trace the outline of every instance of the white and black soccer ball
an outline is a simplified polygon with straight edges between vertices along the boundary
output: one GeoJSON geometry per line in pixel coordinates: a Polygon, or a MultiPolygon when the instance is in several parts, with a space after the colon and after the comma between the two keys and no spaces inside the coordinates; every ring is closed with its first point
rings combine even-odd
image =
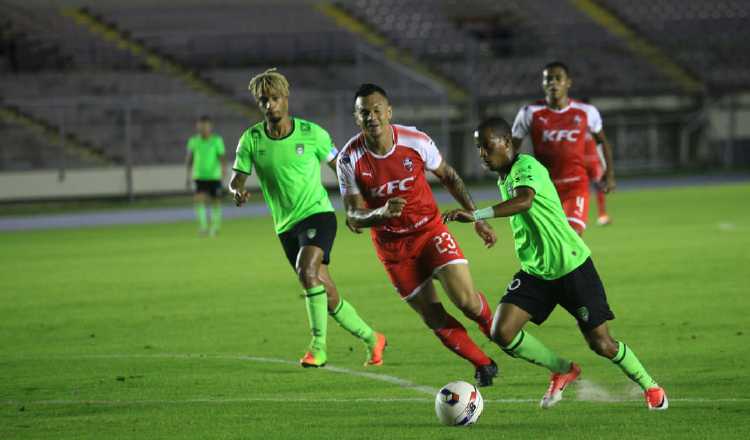
{"type": "Polygon", "coordinates": [[[468,426],[476,423],[483,410],[483,399],[477,388],[473,385],[463,381],[455,381],[444,386],[438,391],[435,401],[435,408],[436,414],[440,422],[446,425],[453,426],[468,426]]]}

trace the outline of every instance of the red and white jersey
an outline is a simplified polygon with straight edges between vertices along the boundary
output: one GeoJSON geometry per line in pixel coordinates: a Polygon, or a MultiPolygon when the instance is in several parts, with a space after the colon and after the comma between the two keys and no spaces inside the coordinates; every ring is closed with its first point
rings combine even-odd
{"type": "Polygon", "coordinates": [[[413,127],[391,124],[395,146],[385,155],[378,155],[367,149],[362,132],[350,139],[338,155],[337,169],[340,191],[343,196],[361,194],[368,209],[375,209],[384,205],[389,198],[400,197],[407,200],[401,217],[391,219],[383,225],[373,228],[374,235],[386,239],[390,239],[434,226],[441,222],[440,213],[424,172],[437,169],[442,162],[442,156],[429,136],[413,127]]]}
{"type": "Polygon", "coordinates": [[[548,168],[551,177],[556,186],[576,185],[583,182],[587,177],[584,159],[587,133],[599,133],[602,129],[602,121],[599,111],[592,105],[570,99],[569,105],[563,109],[557,110],[549,108],[544,101],[539,101],[533,104],[522,107],[517,115],[512,128],[512,134],[514,138],[522,139],[528,135],[531,136],[535,157],[548,168]]]}

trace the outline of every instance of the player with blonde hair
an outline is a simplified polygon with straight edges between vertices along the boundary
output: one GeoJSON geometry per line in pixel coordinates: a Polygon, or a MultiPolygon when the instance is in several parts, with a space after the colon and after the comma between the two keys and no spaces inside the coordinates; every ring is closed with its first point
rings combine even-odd
{"type": "Polygon", "coordinates": [[[263,196],[271,212],[276,231],[289,262],[294,269],[304,290],[308,318],[312,334],[312,340],[308,350],[299,362],[304,367],[323,367],[327,361],[327,314],[331,315],[338,324],[365,343],[368,353],[365,366],[382,365],[383,353],[387,344],[385,336],[375,331],[361,319],[354,307],[340,296],[328,268],[331,253],[337,229],[337,220],[326,190],[322,184],[320,164],[325,161],[333,170],[338,152],[329,134],[322,128],[312,122],[289,116],[289,81],[274,68],[253,77],[248,87],[265,119],[247,129],[240,138],[237,148],[230,188],[238,207],[248,200],[249,192],[244,188],[247,177],[255,170],[263,196]]]}

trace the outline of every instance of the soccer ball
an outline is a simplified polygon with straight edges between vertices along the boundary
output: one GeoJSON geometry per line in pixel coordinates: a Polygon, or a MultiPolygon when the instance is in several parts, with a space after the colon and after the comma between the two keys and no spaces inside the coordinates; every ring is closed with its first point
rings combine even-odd
{"type": "Polygon", "coordinates": [[[440,422],[446,425],[453,426],[468,426],[476,423],[482,412],[483,408],[483,399],[480,393],[475,386],[463,381],[455,381],[444,386],[438,391],[435,401],[435,408],[436,414],[440,422]]]}

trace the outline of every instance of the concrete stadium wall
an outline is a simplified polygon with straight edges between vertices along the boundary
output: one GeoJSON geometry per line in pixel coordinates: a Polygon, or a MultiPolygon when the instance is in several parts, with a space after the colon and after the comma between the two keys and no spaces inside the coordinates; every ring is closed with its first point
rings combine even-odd
{"type": "MultiPolygon", "coordinates": [[[[126,167],[109,167],[74,170],[67,170],[61,175],[57,170],[0,173],[0,201],[9,201],[30,200],[128,196],[126,167]]],[[[185,165],[166,165],[164,166],[146,166],[134,167],[132,171],[133,195],[152,195],[185,192],[185,165]]],[[[332,186],[336,184],[335,174],[327,167],[323,167],[322,175],[324,184],[332,186]]],[[[257,180],[252,175],[248,180],[247,186],[252,189],[258,189],[257,180]]]]}

